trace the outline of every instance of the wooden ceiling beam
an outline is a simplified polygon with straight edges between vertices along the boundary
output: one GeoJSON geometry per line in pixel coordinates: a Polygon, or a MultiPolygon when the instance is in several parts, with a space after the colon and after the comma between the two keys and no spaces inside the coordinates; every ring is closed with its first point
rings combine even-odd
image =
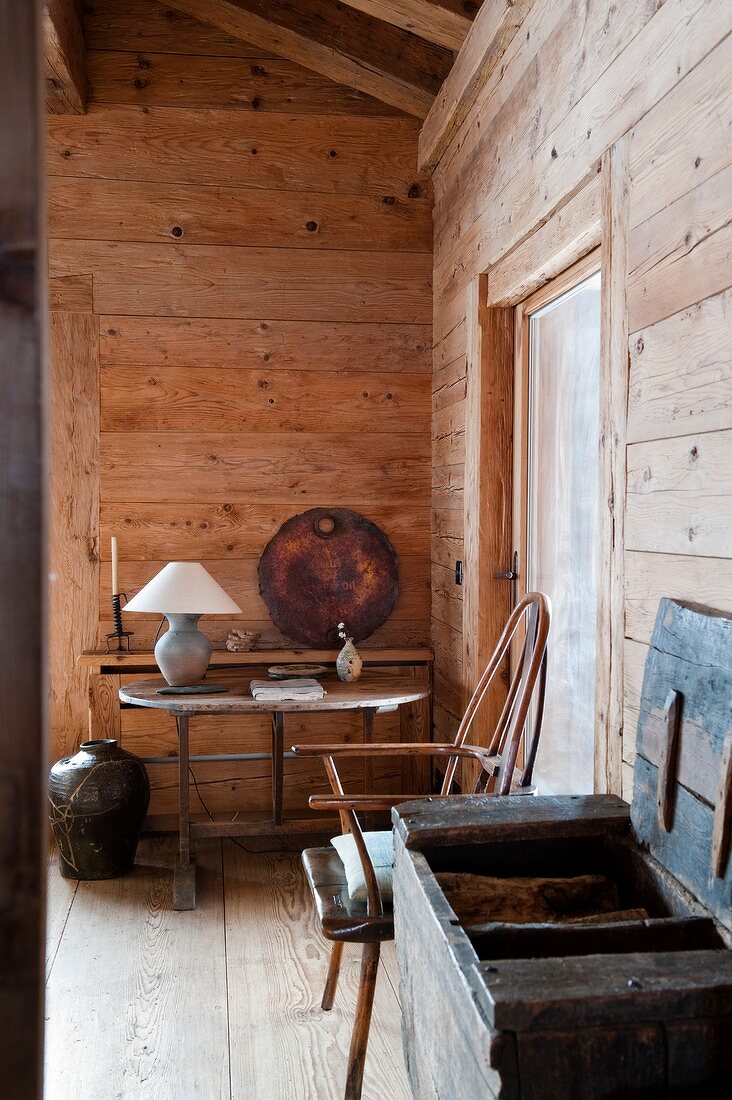
{"type": "Polygon", "coordinates": [[[434,43],[455,51],[459,50],[468,32],[480,4],[480,0],[343,0],[347,5],[434,43]]]}
{"type": "Polygon", "coordinates": [[[47,112],[57,114],[84,114],[86,109],[86,56],[83,34],[75,0],[47,0],[44,7],[43,36],[45,96],[47,112]]]}
{"type": "Polygon", "coordinates": [[[451,52],[335,0],[210,0],[169,0],[166,6],[178,9],[231,35],[298,63],[335,81],[357,89],[419,118],[425,118],[453,61],[451,52]]]}
{"type": "Polygon", "coordinates": [[[418,163],[421,171],[434,169],[482,91],[499,65],[507,48],[532,8],[534,0],[484,0],[450,73],[431,108],[420,134],[418,150],[418,163]]]}

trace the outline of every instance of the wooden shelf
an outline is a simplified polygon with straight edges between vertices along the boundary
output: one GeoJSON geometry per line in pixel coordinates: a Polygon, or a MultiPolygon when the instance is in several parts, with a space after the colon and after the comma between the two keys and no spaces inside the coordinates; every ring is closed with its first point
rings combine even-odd
{"type": "MultiPolygon", "coordinates": [[[[340,650],[313,650],[292,648],[294,649],[260,650],[233,653],[225,650],[214,650],[209,667],[214,668],[259,666],[277,663],[298,663],[304,661],[334,663],[340,650]]],[[[83,652],[78,659],[78,665],[89,668],[138,669],[157,668],[153,651],[129,653],[83,652]]],[[[399,665],[433,663],[433,651],[429,648],[373,648],[361,647],[360,652],[366,665],[391,663],[399,665]]]]}

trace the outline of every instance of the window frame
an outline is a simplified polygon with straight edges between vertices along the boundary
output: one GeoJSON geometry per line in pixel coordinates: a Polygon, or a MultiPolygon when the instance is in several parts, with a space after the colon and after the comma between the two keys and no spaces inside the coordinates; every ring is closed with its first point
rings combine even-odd
{"type": "MultiPolygon", "coordinates": [[[[596,249],[547,282],[515,307],[515,343],[513,393],[513,438],[514,442],[512,471],[514,551],[518,551],[520,563],[527,560],[527,542],[526,519],[527,514],[529,458],[528,451],[528,406],[530,362],[530,343],[529,332],[531,315],[555,301],[587,278],[601,270],[601,248],[596,249]]],[[[520,598],[525,593],[525,576],[518,577],[517,594],[520,598]]]]}
{"type": "MultiPolygon", "coordinates": [[[[531,317],[580,285],[593,275],[602,272],[602,250],[599,246],[557,275],[515,306],[515,340],[513,394],[514,415],[513,430],[513,465],[512,469],[514,561],[518,563],[515,597],[520,598],[527,592],[528,540],[528,517],[530,481],[529,424],[531,381],[530,329],[531,317]]],[[[601,580],[598,576],[597,653],[602,653],[600,634],[607,628],[599,608],[601,580]]],[[[602,690],[607,673],[598,660],[596,664],[595,699],[602,690]]],[[[598,516],[601,503],[602,483],[598,477],[598,516]]],[[[601,424],[603,396],[601,391],[599,417],[601,424]]],[[[603,552],[600,548],[598,567],[602,565],[603,552]]],[[[595,727],[593,742],[597,743],[598,731],[595,727]]],[[[593,783],[597,787],[597,767],[593,783]]],[[[515,661],[519,657],[515,651],[512,656],[515,661]]]]}

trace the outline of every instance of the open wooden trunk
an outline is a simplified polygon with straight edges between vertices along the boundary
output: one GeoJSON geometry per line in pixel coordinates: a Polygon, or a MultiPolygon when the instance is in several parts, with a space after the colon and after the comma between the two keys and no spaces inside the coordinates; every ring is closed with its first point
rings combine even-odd
{"type": "Polygon", "coordinates": [[[395,918],[408,1068],[415,1097],[511,1097],[724,1096],[732,1090],[732,954],[728,951],[732,918],[728,847],[732,682],[732,618],[694,606],[662,600],[644,678],[632,808],[615,796],[426,799],[396,809],[395,918]]]}

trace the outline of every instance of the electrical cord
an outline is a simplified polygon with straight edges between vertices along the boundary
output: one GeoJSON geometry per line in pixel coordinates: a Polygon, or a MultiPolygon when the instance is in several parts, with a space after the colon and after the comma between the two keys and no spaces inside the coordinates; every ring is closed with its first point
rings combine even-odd
{"type": "MultiPolygon", "coordinates": [[[[189,774],[192,780],[197,797],[210,821],[214,822],[216,819],[205,801],[200,791],[198,782],[193,768],[189,762],[188,767],[189,774]]],[[[228,840],[242,850],[250,854],[257,854],[257,850],[246,846],[232,837],[224,837],[223,839],[228,840]]],[[[238,810],[230,820],[231,822],[235,822],[240,814],[238,810]]],[[[179,732],[179,720],[177,716],[175,718],[177,732],[179,732]]]]}
{"type": "Polygon", "coordinates": [[[156,632],[155,637],[153,643],[153,650],[159,639],[160,634],[163,626],[165,622],[165,616],[162,616],[156,632]]]}
{"type": "MultiPolygon", "coordinates": [[[[202,796],[198,784],[195,774],[191,765],[189,763],[188,768],[198,799],[207,815],[212,822],[216,820],[202,796]]],[[[228,840],[244,851],[251,854],[256,854],[255,850],[244,845],[233,837],[229,836],[222,839],[228,840]]],[[[238,815],[238,812],[230,819],[232,822],[237,820],[238,815]]]]}

